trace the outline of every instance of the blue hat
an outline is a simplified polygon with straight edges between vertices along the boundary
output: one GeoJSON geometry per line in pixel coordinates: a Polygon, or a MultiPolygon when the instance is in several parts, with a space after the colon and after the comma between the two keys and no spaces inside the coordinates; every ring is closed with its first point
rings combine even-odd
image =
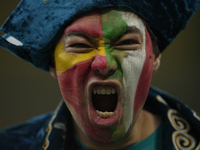
{"type": "Polygon", "coordinates": [[[66,27],[74,20],[82,15],[95,9],[99,9],[107,7],[116,7],[114,8],[125,7],[132,11],[145,21],[149,26],[158,39],[158,47],[161,52],[168,46],[181,30],[185,28],[189,20],[200,6],[200,2],[197,0],[22,0],[6,21],[1,28],[2,32],[6,33],[4,36],[0,37],[0,46],[1,46],[19,57],[29,62],[35,66],[44,70],[49,71],[50,54],[57,41],[66,27]]]}

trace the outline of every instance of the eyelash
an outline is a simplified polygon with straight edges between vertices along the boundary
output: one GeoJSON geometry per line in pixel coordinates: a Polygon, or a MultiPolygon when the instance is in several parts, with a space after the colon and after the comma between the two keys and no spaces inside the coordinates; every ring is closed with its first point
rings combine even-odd
{"type": "MultiPolygon", "coordinates": [[[[136,40],[128,39],[130,40],[125,40],[121,42],[118,44],[117,45],[117,46],[126,45],[139,44],[136,40]]],[[[80,43],[76,43],[71,45],[68,47],[82,48],[90,48],[92,47],[86,44],[80,43]]]]}
{"type": "Polygon", "coordinates": [[[80,43],[76,43],[69,46],[69,47],[82,48],[90,48],[92,47],[86,44],[80,43]]]}
{"type": "Polygon", "coordinates": [[[129,40],[125,40],[117,44],[117,46],[126,45],[139,44],[139,42],[135,40],[131,39],[127,39],[129,40]]]}

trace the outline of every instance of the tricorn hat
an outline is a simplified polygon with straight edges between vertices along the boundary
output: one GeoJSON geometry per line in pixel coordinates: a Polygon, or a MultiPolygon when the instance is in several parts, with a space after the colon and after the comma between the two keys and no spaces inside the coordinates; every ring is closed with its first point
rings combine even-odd
{"type": "Polygon", "coordinates": [[[1,28],[1,31],[5,33],[2,37],[0,35],[0,45],[7,50],[37,67],[47,71],[49,70],[49,64],[51,51],[64,30],[72,21],[84,14],[93,10],[109,7],[117,8],[122,7],[128,9],[136,14],[146,22],[158,39],[158,47],[161,52],[170,44],[180,31],[186,27],[189,20],[200,6],[200,2],[197,0],[22,0],[6,21],[1,28]]]}

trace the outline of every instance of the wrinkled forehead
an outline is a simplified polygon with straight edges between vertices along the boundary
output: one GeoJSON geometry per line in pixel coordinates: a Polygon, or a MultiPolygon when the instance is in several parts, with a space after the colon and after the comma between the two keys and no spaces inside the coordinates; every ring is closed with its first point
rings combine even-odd
{"type": "Polygon", "coordinates": [[[104,33],[104,37],[108,37],[111,38],[114,36],[121,34],[126,31],[128,27],[134,27],[138,29],[142,33],[144,30],[144,24],[142,20],[136,15],[132,12],[123,10],[119,10],[107,8],[89,13],[82,16],[76,20],[69,26],[65,29],[65,34],[69,33],[70,32],[81,32],[97,38],[101,38],[103,36],[102,31],[102,30],[106,31],[104,33]]]}

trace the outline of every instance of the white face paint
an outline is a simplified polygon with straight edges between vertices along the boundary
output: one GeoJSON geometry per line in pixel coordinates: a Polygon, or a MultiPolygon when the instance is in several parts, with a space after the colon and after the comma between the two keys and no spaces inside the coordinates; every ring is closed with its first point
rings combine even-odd
{"type": "Polygon", "coordinates": [[[138,28],[142,35],[142,49],[138,49],[133,51],[127,51],[128,53],[128,57],[124,59],[123,63],[121,64],[123,72],[123,86],[124,100],[125,98],[124,104],[125,108],[124,109],[124,115],[127,116],[123,118],[126,126],[126,131],[128,130],[133,121],[134,117],[133,115],[137,115],[132,111],[134,111],[134,107],[135,97],[137,89],[138,84],[143,67],[146,58],[145,43],[146,38],[145,35],[145,27],[142,21],[134,14],[130,12],[124,12],[123,14],[123,18],[129,27],[134,26],[137,28],[138,28]]]}

